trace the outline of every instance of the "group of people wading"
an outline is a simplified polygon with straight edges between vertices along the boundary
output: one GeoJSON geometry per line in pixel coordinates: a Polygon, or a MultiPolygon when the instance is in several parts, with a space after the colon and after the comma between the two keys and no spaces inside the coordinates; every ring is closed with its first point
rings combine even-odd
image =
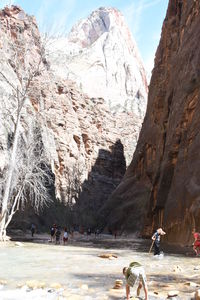
{"type": "MultiPolygon", "coordinates": [[[[61,234],[62,234],[60,226],[58,226],[55,224],[53,224],[52,228],[51,226],[50,234],[51,238],[50,242],[55,242],[55,244],[60,244],[61,242],[61,234]]],[[[66,226],[64,229],[62,240],[63,240],[63,244],[65,245],[67,243],[68,239],[68,234],[66,226]]]]}
{"type": "MultiPolygon", "coordinates": [[[[131,262],[128,267],[124,267],[123,270],[123,275],[125,276],[126,282],[126,299],[129,300],[130,298],[130,287],[132,287],[137,283],[138,283],[137,292],[137,297],[138,295],[139,297],[141,288],[143,287],[145,295],[145,300],[148,300],[148,290],[146,276],[145,271],[143,267],[140,263],[136,262],[131,262]]],[[[150,253],[153,246],[154,246],[154,255],[159,257],[161,253],[160,248],[160,244],[161,236],[165,235],[166,233],[162,228],[158,228],[154,234],[153,233],[152,240],[153,240],[149,253],[150,253]]],[[[200,256],[200,233],[196,232],[195,228],[192,232],[194,238],[193,249],[195,252],[196,256],[200,256]]]]}

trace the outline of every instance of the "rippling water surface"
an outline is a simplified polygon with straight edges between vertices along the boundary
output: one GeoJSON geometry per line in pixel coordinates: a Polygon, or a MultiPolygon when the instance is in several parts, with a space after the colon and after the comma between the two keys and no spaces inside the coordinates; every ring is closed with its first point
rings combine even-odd
{"type": "MultiPolygon", "coordinates": [[[[49,243],[44,238],[43,243],[37,243],[38,239],[34,242],[23,242],[23,246],[17,246],[15,242],[0,245],[0,280],[8,281],[6,285],[2,285],[0,291],[0,299],[39,299],[81,299],[85,300],[96,299],[124,299],[125,293],[125,289],[118,291],[112,289],[116,279],[123,279],[121,269],[132,261],[138,261],[144,265],[147,275],[150,294],[150,299],[166,299],[168,291],[179,290],[179,296],[172,299],[191,299],[193,292],[199,288],[195,285],[200,285],[200,258],[184,255],[186,254],[167,254],[167,248],[164,257],[160,258],[156,258],[151,254],[148,253],[149,243],[134,239],[121,238],[115,240],[111,237],[103,236],[97,239],[92,238],[88,239],[77,236],[74,241],[71,241],[67,246],[53,245],[49,243]],[[29,280],[35,280],[45,283],[46,288],[33,290],[27,288],[25,283],[29,280]],[[105,252],[117,254],[118,258],[112,260],[99,258],[98,255],[105,252]],[[51,285],[59,282],[61,288],[56,290],[52,289],[51,285]]],[[[132,295],[135,296],[135,289],[132,289],[132,295]]]]}

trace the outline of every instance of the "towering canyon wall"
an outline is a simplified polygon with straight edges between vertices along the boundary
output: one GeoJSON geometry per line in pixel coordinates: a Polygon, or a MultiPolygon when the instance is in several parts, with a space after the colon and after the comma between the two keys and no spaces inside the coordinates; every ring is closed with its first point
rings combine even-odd
{"type": "Polygon", "coordinates": [[[122,182],[113,194],[108,206],[117,208],[112,209],[111,226],[119,225],[123,228],[140,231],[147,235],[151,234],[154,227],[163,226],[167,232],[166,239],[171,242],[178,242],[187,243],[191,235],[191,231],[193,227],[200,229],[200,154],[199,150],[200,142],[200,108],[199,104],[200,92],[200,30],[200,8],[199,1],[175,0],[170,0],[166,17],[163,24],[161,40],[156,53],[155,64],[150,84],[147,111],[133,159],[122,182]]]}
{"type": "MultiPolygon", "coordinates": [[[[119,183],[125,173],[126,161],[130,161],[138,136],[142,119],[133,112],[119,112],[113,115],[104,100],[97,95],[92,98],[83,93],[73,81],[61,78],[52,71],[45,55],[45,49],[40,37],[35,19],[27,15],[17,5],[10,8],[6,8],[0,11],[0,31],[1,71],[6,77],[0,76],[1,94],[0,102],[1,106],[0,110],[2,117],[0,131],[1,135],[0,160],[0,176],[4,174],[8,164],[13,133],[15,127],[13,122],[16,118],[17,102],[13,94],[16,89],[23,90],[23,83],[27,76],[28,70],[32,70],[40,65],[37,76],[33,77],[21,118],[21,125],[20,134],[24,139],[28,133],[33,120],[37,120],[40,128],[44,149],[49,161],[49,167],[54,175],[55,180],[52,190],[52,200],[57,200],[65,204],[69,201],[72,206],[76,205],[77,213],[83,216],[83,211],[89,213],[86,218],[82,220],[88,226],[93,224],[100,208],[119,183]]],[[[55,220],[56,207],[54,205],[53,212],[47,209],[43,215],[42,223],[55,220]]],[[[65,209],[63,206],[58,219],[63,219],[65,209]]],[[[23,218],[25,222],[30,221],[26,210],[23,218]]],[[[21,214],[15,221],[23,220],[21,214]]]]}

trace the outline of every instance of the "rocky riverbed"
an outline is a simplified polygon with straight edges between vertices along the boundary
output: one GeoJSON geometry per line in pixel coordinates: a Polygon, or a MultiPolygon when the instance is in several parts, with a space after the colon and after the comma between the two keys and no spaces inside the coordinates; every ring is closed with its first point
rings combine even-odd
{"type": "MultiPolygon", "coordinates": [[[[151,254],[148,253],[150,241],[145,241],[131,237],[122,237],[115,239],[111,236],[107,235],[103,235],[96,238],[93,236],[88,237],[76,234],[69,242],[66,246],[62,245],[56,245],[49,243],[48,236],[42,235],[36,235],[33,240],[26,241],[28,236],[21,238],[20,242],[13,241],[1,244],[0,249],[0,299],[7,300],[20,299],[45,299],[56,300],[67,299],[72,300],[113,299],[124,299],[125,296],[124,279],[121,272],[123,267],[135,260],[141,262],[144,266],[146,270],[149,288],[150,300],[161,299],[194,299],[194,294],[200,287],[200,259],[193,256],[190,248],[187,254],[187,250],[179,248],[174,249],[164,246],[165,253],[162,258],[156,258],[151,254]],[[123,287],[120,289],[114,289],[116,280],[123,280],[123,287]],[[114,256],[107,258],[100,258],[101,254],[114,254],[114,256]]],[[[136,289],[132,288],[131,293],[134,299],[136,293],[136,289]]],[[[142,292],[141,297],[145,297],[142,292]]]]}

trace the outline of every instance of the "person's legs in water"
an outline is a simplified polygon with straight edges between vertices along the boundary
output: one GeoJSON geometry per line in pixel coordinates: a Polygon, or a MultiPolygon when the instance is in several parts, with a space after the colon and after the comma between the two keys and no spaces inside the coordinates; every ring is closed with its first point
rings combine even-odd
{"type": "Polygon", "coordinates": [[[194,244],[193,249],[195,251],[196,257],[197,255],[197,250],[195,245],[194,244]]]}
{"type": "Polygon", "coordinates": [[[155,242],[154,245],[154,255],[160,255],[160,244],[155,242]]]}
{"type": "Polygon", "coordinates": [[[195,241],[193,248],[193,249],[195,252],[196,256],[200,255],[200,241],[195,241]]]}

